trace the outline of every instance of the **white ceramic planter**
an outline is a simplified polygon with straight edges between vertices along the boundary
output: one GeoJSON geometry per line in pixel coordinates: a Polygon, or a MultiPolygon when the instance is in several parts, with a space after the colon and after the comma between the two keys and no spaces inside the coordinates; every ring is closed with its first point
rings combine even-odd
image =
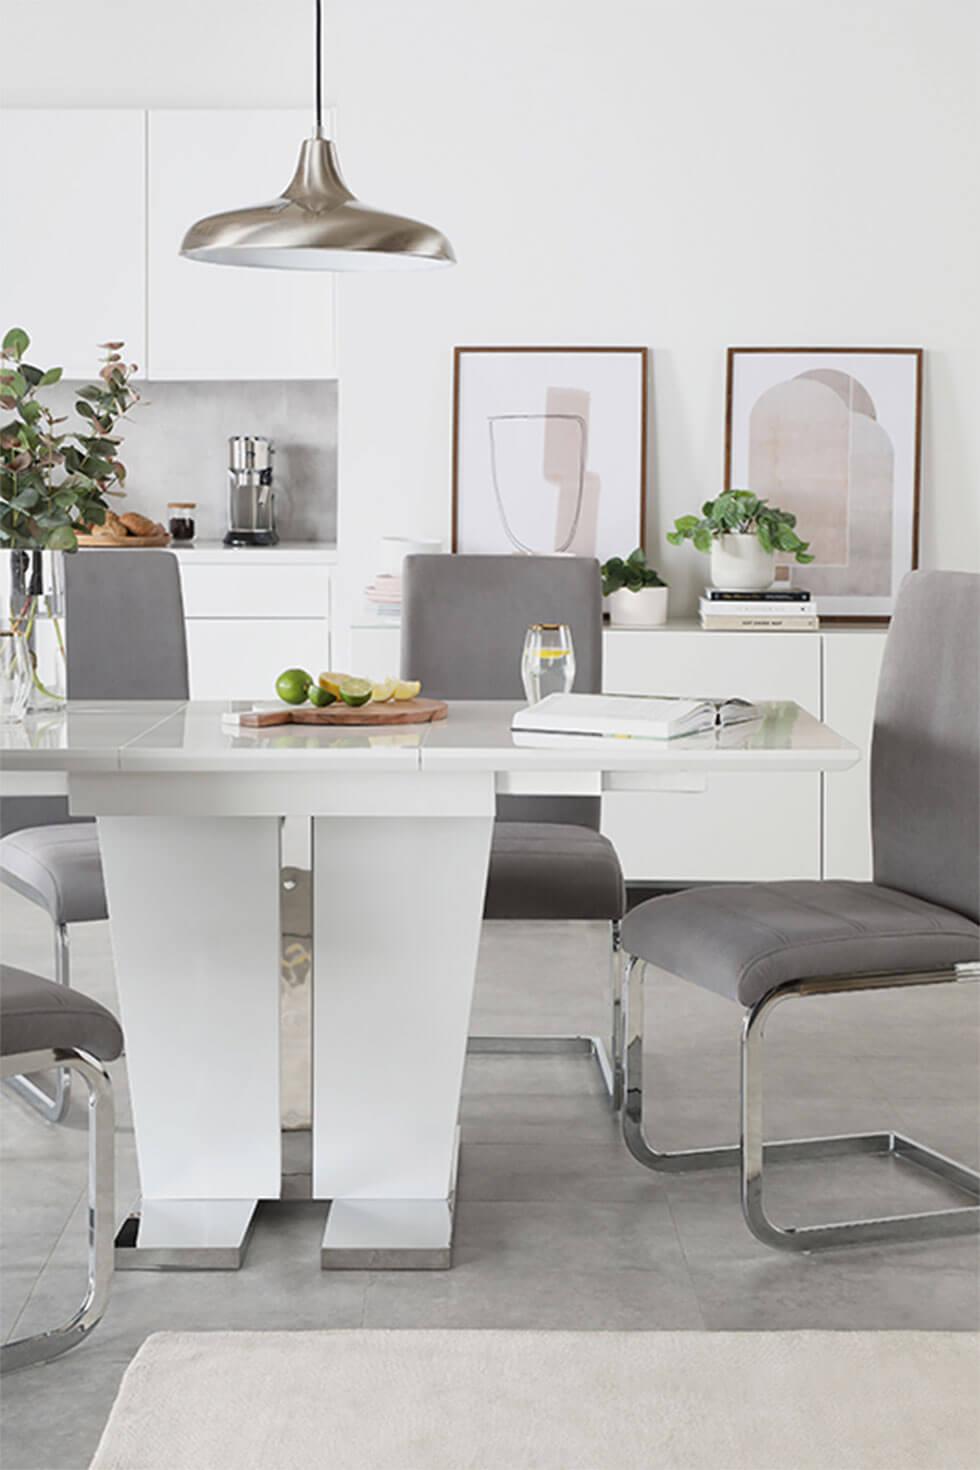
{"type": "Polygon", "coordinates": [[[669,588],[665,587],[648,587],[637,592],[621,589],[608,595],[607,600],[612,624],[624,626],[658,626],[667,622],[669,588]]]}
{"type": "Polygon", "coordinates": [[[713,540],[711,547],[711,577],[714,588],[727,590],[759,591],[769,589],[774,579],[775,553],[765,551],[754,532],[748,533],[729,533],[713,540]]]}

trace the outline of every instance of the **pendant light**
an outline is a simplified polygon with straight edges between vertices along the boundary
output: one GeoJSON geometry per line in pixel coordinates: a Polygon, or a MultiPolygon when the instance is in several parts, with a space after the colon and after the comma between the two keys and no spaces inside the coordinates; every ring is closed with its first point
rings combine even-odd
{"type": "Polygon", "coordinates": [[[312,136],[303,142],[294,176],[281,196],[269,202],[212,215],[193,223],[182,241],[180,253],[190,259],[224,265],[301,270],[356,271],[421,269],[455,264],[455,257],[449,241],[436,228],[409,218],[380,211],[356,200],[343,180],[332,141],[324,135],[322,123],[322,0],[316,0],[316,121],[312,136]]]}

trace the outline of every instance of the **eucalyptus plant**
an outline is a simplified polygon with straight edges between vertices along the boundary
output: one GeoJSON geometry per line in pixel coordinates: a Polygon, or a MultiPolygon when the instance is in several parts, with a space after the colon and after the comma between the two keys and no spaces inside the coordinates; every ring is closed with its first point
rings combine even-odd
{"type": "Polygon", "coordinates": [[[122,341],[100,344],[104,352],[98,382],[77,389],[74,408],[83,423],[79,428],[61,429],[68,420],[57,416],[41,397],[43,390],[62,379],[61,367],[44,370],[24,360],[31,340],[22,328],[8,330],[0,347],[0,407],[13,415],[0,425],[0,549],[73,551],[78,547],[76,532],[105,522],[108,495],[122,493],[127,471],[117,456],[122,437],[116,432],[120,420],[140,397],[130,382],[136,366],[122,361],[122,341]]]}
{"type": "Polygon", "coordinates": [[[727,534],[755,534],[765,552],[783,552],[793,556],[798,564],[813,563],[814,555],[809,552],[809,542],[803,541],[795,530],[796,516],[773,506],[749,490],[731,490],[703,504],[701,515],[686,515],[675,520],[675,529],[665,537],[672,545],[680,545],[686,540],[691,540],[698,551],[709,553],[713,541],[727,534]]]}
{"type": "Polygon", "coordinates": [[[637,548],[626,558],[612,557],[601,566],[602,590],[604,597],[623,589],[635,592],[651,587],[663,587],[667,585],[655,570],[648,565],[645,553],[642,548],[637,548]]]}

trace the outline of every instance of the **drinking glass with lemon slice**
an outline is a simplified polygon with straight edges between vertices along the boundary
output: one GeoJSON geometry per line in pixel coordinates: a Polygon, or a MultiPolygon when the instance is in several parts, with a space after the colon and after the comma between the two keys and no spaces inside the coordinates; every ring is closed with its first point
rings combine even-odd
{"type": "Polygon", "coordinates": [[[521,669],[525,693],[529,704],[535,704],[551,693],[567,693],[573,688],[575,674],[575,658],[571,632],[568,625],[542,623],[529,626],[525,637],[521,669]]]}

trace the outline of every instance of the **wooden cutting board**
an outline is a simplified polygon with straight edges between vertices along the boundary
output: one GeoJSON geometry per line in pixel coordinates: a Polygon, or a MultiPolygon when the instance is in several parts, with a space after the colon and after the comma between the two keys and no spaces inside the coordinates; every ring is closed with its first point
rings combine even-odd
{"type": "Polygon", "coordinates": [[[429,723],[446,719],[448,714],[448,705],[443,701],[421,697],[408,700],[370,704],[355,709],[340,702],[324,708],[283,706],[279,708],[248,711],[238,714],[238,725],[243,728],[267,728],[289,724],[335,726],[384,726],[429,723]]]}
{"type": "Polygon", "coordinates": [[[110,540],[97,538],[83,533],[76,533],[78,543],[80,547],[113,549],[114,548],[132,549],[143,548],[162,548],[168,546],[172,540],[168,531],[161,534],[149,536],[128,536],[124,538],[110,540]]]}

